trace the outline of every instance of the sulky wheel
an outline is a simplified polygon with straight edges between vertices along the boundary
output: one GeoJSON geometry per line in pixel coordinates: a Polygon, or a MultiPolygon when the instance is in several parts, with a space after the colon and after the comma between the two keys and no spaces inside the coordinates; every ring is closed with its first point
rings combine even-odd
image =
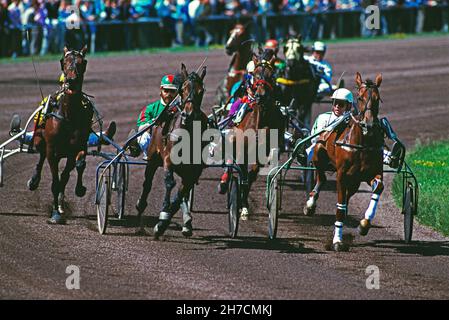
{"type": "Polygon", "coordinates": [[[281,190],[279,176],[276,176],[272,179],[269,191],[269,220],[268,227],[269,237],[271,240],[276,239],[278,223],[278,217],[280,212],[281,190]]]}
{"type": "Polygon", "coordinates": [[[97,187],[96,198],[97,219],[98,225],[98,229],[101,235],[105,233],[108,219],[108,215],[110,206],[111,188],[110,183],[110,168],[105,173],[105,174],[100,176],[97,187]]]}
{"type": "Polygon", "coordinates": [[[116,187],[116,211],[117,209],[116,215],[118,219],[122,219],[124,218],[125,210],[125,201],[127,185],[127,165],[121,162],[118,166],[118,172],[116,187]]]}
{"type": "Polygon", "coordinates": [[[407,244],[411,242],[413,230],[414,209],[416,204],[415,205],[414,191],[412,187],[411,186],[407,186],[406,188],[404,202],[403,210],[404,218],[404,239],[407,244]]]}
{"type": "Polygon", "coordinates": [[[241,199],[240,198],[240,190],[237,177],[232,177],[229,183],[228,196],[228,203],[229,213],[228,217],[229,223],[229,234],[231,238],[235,238],[237,235],[240,216],[241,199]]]}

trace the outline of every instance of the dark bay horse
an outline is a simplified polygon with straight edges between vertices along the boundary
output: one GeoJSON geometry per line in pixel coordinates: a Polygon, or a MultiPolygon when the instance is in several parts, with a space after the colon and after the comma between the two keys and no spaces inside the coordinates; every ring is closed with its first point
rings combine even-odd
{"type": "MultiPolygon", "coordinates": [[[[182,205],[184,225],[181,233],[187,237],[192,235],[192,219],[187,206],[183,206],[190,191],[201,175],[204,165],[202,161],[195,161],[194,139],[201,139],[202,133],[207,129],[208,119],[201,107],[204,91],[204,85],[203,81],[206,74],[206,68],[204,66],[200,75],[195,72],[188,73],[183,63],[181,67],[182,85],[179,91],[181,100],[179,110],[173,115],[165,119],[163,123],[153,128],[151,141],[147,151],[148,157],[148,162],[146,166],[143,189],[136,206],[140,222],[140,232],[143,232],[142,214],[147,205],[147,199],[152,187],[153,177],[158,167],[163,166],[164,170],[165,193],[163,205],[158,222],[154,228],[154,235],[155,239],[162,235],[169,225],[171,219],[182,205]],[[173,171],[179,176],[182,181],[174,200],[170,202],[171,192],[175,185],[173,171]],[[181,144],[188,147],[182,150],[184,160],[185,152],[189,155],[185,162],[174,161],[174,157],[180,156],[176,148],[181,144]],[[195,129],[198,129],[199,137],[194,136],[195,129]],[[180,138],[181,131],[188,135],[180,138]]],[[[201,145],[202,149],[208,142],[201,145]]]]}
{"type": "Polygon", "coordinates": [[[283,49],[286,60],[286,64],[285,79],[282,78],[277,80],[282,92],[283,102],[284,105],[289,105],[292,99],[294,98],[293,108],[298,113],[298,117],[309,130],[311,127],[311,109],[316,97],[316,94],[320,81],[319,77],[315,74],[315,70],[311,64],[306,60],[304,58],[305,48],[302,44],[302,38],[300,34],[297,38],[289,38],[284,45],[283,49]]]}
{"type": "Polygon", "coordinates": [[[360,113],[355,116],[350,116],[347,125],[344,121],[330,134],[326,132],[321,135],[315,147],[312,161],[317,169],[317,181],[313,190],[310,194],[304,211],[312,214],[315,209],[320,190],[326,180],[325,172],[330,162],[336,170],[336,180],[338,197],[333,247],[334,251],[342,251],[347,250],[347,245],[343,244],[342,237],[343,222],[347,214],[349,200],[357,191],[362,182],[367,182],[372,188],[372,195],[370,204],[358,228],[361,235],[366,235],[371,226],[371,222],[375,215],[378,202],[383,189],[383,132],[378,118],[380,99],[379,88],[383,78],[379,73],[374,82],[370,80],[362,81],[361,75],[357,72],[356,76],[358,108],[360,113]]]}
{"type": "Polygon", "coordinates": [[[85,160],[87,149],[87,142],[91,127],[93,108],[83,96],[82,88],[87,62],[86,58],[87,46],[80,51],[64,49],[64,55],[60,62],[65,78],[62,88],[50,98],[50,108],[46,116],[45,127],[36,130],[34,140],[35,149],[40,152],[40,158],[32,177],[28,182],[29,190],[35,190],[38,186],[40,181],[42,168],[45,158],[47,158],[51,171],[52,179],[53,209],[50,223],[64,223],[64,198],[65,188],[70,176],[70,172],[76,167],[78,175],[75,191],[76,195],[80,197],[85,195],[87,189],[83,186],[82,177],[86,164],[85,160]],[[67,158],[65,167],[59,178],[59,161],[63,158],[67,158]]]}
{"type": "MultiPolygon", "coordinates": [[[[248,209],[249,205],[248,200],[249,192],[252,184],[256,179],[261,166],[268,163],[262,163],[260,156],[266,156],[273,149],[278,149],[283,135],[283,125],[280,111],[275,104],[275,80],[273,76],[275,71],[274,62],[276,58],[272,50],[265,50],[261,57],[254,55],[253,59],[255,66],[252,90],[254,94],[254,100],[248,104],[249,109],[241,122],[231,129],[231,133],[228,137],[234,145],[234,159],[240,168],[243,180],[242,191],[242,205],[241,218],[246,221],[249,213],[248,209]],[[261,140],[261,134],[264,134],[264,141],[261,140]],[[250,162],[251,158],[257,160],[252,163],[250,162]],[[238,147],[239,139],[242,144],[238,147]]],[[[221,181],[230,181],[227,172],[222,177],[221,181]]],[[[279,154],[276,151],[274,155],[279,154]]]]}
{"type": "Polygon", "coordinates": [[[242,80],[244,75],[246,72],[246,67],[248,63],[252,58],[252,42],[250,39],[250,34],[248,30],[248,24],[243,25],[238,22],[230,32],[230,35],[225,46],[225,50],[227,54],[232,56],[226,77],[225,77],[223,86],[219,90],[219,94],[220,102],[224,103],[230,94],[230,92],[234,84],[242,80]]]}

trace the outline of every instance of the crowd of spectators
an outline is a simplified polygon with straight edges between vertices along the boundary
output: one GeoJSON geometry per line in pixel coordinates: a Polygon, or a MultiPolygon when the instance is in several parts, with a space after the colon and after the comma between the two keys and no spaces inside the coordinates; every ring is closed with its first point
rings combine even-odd
{"type": "Polygon", "coordinates": [[[313,40],[349,36],[370,36],[402,32],[412,33],[426,31],[448,31],[448,0],[72,0],[0,0],[0,57],[11,57],[61,52],[66,43],[83,43],[88,45],[90,51],[115,50],[127,50],[141,47],[154,46],[199,45],[222,44],[225,40],[228,31],[237,20],[250,22],[252,35],[261,42],[268,38],[281,38],[290,32],[301,33],[306,40],[313,40]],[[363,11],[368,5],[378,5],[381,11],[381,20],[380,29],[369,30],[364,23],[369,14],[363,11]]]}

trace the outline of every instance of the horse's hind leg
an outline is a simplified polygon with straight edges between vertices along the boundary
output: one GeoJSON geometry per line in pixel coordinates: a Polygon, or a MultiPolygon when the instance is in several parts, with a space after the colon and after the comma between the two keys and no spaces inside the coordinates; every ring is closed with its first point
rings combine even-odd
{"type": "Polygon", "coordinates": [[[165,193],[164,198],[163,207],[161,211],[163,212],[167,212],[170,208],[171,194],[172,189],[176,186],[176,182],[173,175],[173,170],[171,169],[165,169],[164,172],[165,193]]]}
{"type": "Polygon", "coordinates": [[[382,193],[384,188],[381,175],[377,175],[373,180],[372,179],[370,184],[372,188],[372,194],[370,202],[368,207],[365,213],[365,217],[360,222],[358,229],[360,235],[365,236],[368,232],[371,226],[371,222],[374,218],[376,213],[378,201],[379,201],[381,193],[382,193]]]}
{"type": "Polygon", "coordinates": [[[336,205],[337,208],[336,213],[336,220],[334,224],[333,250],[337,251],[346,251],[347,247],[343,242],[343,229],[344,221],[346,217],[347,213],[348,192],[344,176],[344,173],[338,171],[337,175],[336,180],[337,187],[338,201],[336,205]]]}
{"type": "MultiPolygon", "coordinates": [[[[76,157],[76,161],[74,165],[75,165],[77,172],[77,181],[75,189],[75,194],[79,197],[83,197],[86,193],[86,187],[83,186],[83,179],[82,181],[84,171],[86,167],[86,152],[84,151],[80,151],[76,157]]],[[[74,168],[72,167],[69,172],[74,168]]]]}
{"type": "Polygon", "coordinates": [[[42,138],[36,136],[35,139],[36,140],[35,144],[36,150],[38,150],[40,154],[40,157],[35,169],[33,176],[28,180],[27,184],[28,188],[32,191],[37,189],[39,185],[41,178],[41,174],[44,162],[46,158],[45,143],[42,138]]]}
{"type": "Polygon", "coordinates": [[[248,200],[249,192],[249,176],[248,169],[247,165],[244,164],[239,166],[241,170],[242,178],[242,208],[240,216],[242,220],[246,220],[248,219],[249,211],[249,204],[248,200]]]}
{"type": "Polygon", "coordinates": [[[325,148],[316,147],[318,148],[315,151],[316,153],[313,158],[313,162],[316,168],[317,175],[316,176],[316,183],[313,189],[309,194],[309,197],[304,208],[304,215],[311,215],[315,214],[316,204],[319,197],[320,190],[327,180],[325,172],[327,165],[328,159],[325,148]]]}
{"type": "Polygon", "coordinates": [[[142,214],[147,206],[147,199],[152,187],[152,182],[156,171],[158,166],[153,163],[153,161],[148,161],[145,171],[145,179],[143,185],[143,189],[141,194],[137,202],[136,207],[138,213],[139,229],[138,233],[143,234],[144,232],[144,226],[142,216],[142,214]]]}

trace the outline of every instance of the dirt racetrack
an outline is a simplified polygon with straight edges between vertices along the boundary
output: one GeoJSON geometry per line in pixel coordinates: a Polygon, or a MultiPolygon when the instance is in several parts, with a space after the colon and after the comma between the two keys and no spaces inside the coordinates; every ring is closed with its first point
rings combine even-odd
{"type": "MultiPolygon", "coordinates": [[[[50,177],[47,163],[39,189],[33,192],[27,190],[26,184],[37,161],[37,155],[21,154],[8,159],[5,166],[5,185],[0,191],[0,299],[70,299],[74,298],[97,299],[344,299],[449,299],[449,240],[427,228],[415,225],[414,240],[409,246],[402,242],[402,217],[391,196],[391,176],[385,176],[386,185],[372,229],[367,237],[359,237],[355,228],[369,201],[369,193],[359,193],[351,200],[345,232],[353,241],[350,252],[338,253],[325,251],[324,243],[332,235],[336,197],[332,187],[322,192],[315,217],[306,217],[301,214],[305,199],[305,191],[292,188],[286,190],[286,205],[279,222],[278,241],[267,241],[267,212],[265,206],[265,179],[261,176],[251,192],[251,219],[241,223],[238,239],[228,239],[225,197],[215,193],[220,169],[206,169],[196,189],[193,238],[185,239],[175,225],[168,230],[163,241],[154,241],[151,234],[161,203],[161,171],[156,175],[149,206],[145,212],[148,236],[136,236],[135,204],[143,181],[143,167],[132,167],[126,209],[128,217],[125,221],[111,220],[107,234],[102,236],[96,231],[95,190],[95,168],[100,159],[90,157],[84,178],[89,191],[82,200],[74,195],[74,172],[67,188],[66,196],[69,206],[68,225],[56,226],[46,224],[51,204],[50,177]],[[381,287],[377,290],[366,289],[366,268],[371,265],[379,266],[381,287]],[[69,264],[80,267],[80,290],[68,290],[65,286],[69,264]]],[[[448,138],[449,132],[449,36],[389,41],[360,42],[329,45],[327,57],[334,67],[334,80],[345,70],[347,87],[353,90],[355,72],[360,71],[363,77],[374,77],[379,72],[383,73],[381,115],[387,117],[408,148],[412,148],[416,140],[448,138]]],[[[161,75],[178,70],[182,61],[193,70],[207,56],[206,94],[202,108],[208,112],[214,101],[215,89],[225,73],[229,60],[224,51],[217,50],[202,53],[158,54],[89,59],[84,88],[85,92],[95,96],[95,102],[107,122],[116,120],[119,128],[114,140],[123,143],[141,108],[157,97],[161,75]]],[[[0,141],[6,140],[12,113],[17,112],[26,119],[38,104],[41,96],[36,86],[31,63],[0,65],[0,141]]],[[[44,94],[55,91],[59,71],[59,61],[38,63],[37,68],[44,94]]],[[[329,105],[318,105],[314,110],[315,115],[328,109],[329,105]]],[[[179,213],[173,221],[180,223],[179,213]]]]}

